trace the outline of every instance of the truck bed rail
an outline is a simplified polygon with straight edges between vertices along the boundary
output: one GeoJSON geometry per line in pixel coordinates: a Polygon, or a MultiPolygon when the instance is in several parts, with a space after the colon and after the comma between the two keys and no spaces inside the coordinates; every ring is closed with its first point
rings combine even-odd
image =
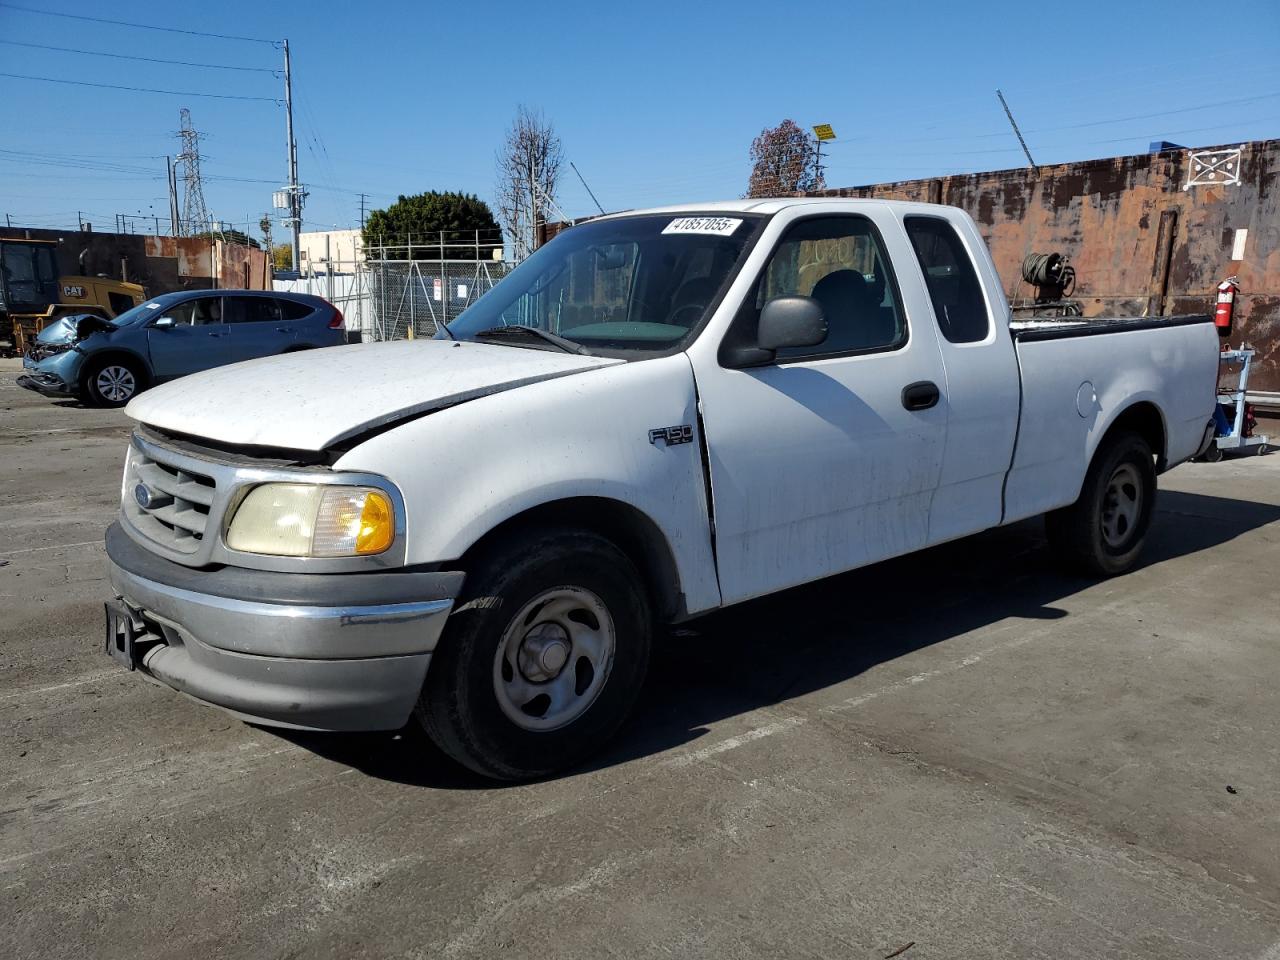
{"type": "Polygon", "coordinates": [[[1213,322],[1212,316],[1207,314],[1188,314],[1184,315],[1144,317],[1105,317],[1083,318],[1073,317],[1024,319],[1011,321],[1009,328],[1016,341],[1028,342],[1107,334],[1213,322]]]}

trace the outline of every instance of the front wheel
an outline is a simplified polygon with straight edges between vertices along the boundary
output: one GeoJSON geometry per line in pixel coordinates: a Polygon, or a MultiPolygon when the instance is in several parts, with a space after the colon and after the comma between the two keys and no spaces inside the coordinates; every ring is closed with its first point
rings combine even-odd
{"type": "Polygon", "coordinates": [[[88,402],[97,407],[117,408],[125,406],[137,393],[142,385],[141,371],[132,362],[116,359],[93,362],[85,376],[83,392],[88,402]]]}
{"type": "Polygon", "coordinates": [[[415,715],[431,739],[458,762],[485,776],[514,780],[536,778],[576,764],[604,745],[623,723],[633,706],[647,671],[653,621],[642,578],[627,556],[607,539],[583,531],[544,530],[523,534],[487,552],[469,570],[466,591],[450,617],[431,664],[415,715]]]}
{"type": "Polygon", "coordinates": [[[1123,433],[1107,439],[1095,454],[1076,503],[1047,515],[1046,527],[1051,543],[1072,567],[1094,576],[1114,576],[1133,568],[1143,547],[1153,511],[1157,486],[1152,452],[1146,441],[1135,433],[1123,433]]]}

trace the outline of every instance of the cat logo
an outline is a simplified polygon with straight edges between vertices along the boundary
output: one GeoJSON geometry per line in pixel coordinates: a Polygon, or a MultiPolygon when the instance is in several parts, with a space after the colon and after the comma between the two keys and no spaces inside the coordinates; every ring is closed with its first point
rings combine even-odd
{"type": "Polygon", "coordinates": [[[64,285],[62,289],[63,297],[67,299],[83,299],[85,295],[84,287],[80,285],[64,285]]]}

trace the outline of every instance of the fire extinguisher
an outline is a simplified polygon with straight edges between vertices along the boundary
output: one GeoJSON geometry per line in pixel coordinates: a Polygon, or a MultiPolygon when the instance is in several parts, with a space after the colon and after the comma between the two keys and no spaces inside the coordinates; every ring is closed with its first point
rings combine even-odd
{"type": "Polygon", "coordinates": [[[1231,336],[1233,320],[1235,296],[1240,290],[1237,276],[1230,276],[1222,281],[1217,288],[1217,298],[1214,322],[1220,337],[1225,338],[1231,336]]]}

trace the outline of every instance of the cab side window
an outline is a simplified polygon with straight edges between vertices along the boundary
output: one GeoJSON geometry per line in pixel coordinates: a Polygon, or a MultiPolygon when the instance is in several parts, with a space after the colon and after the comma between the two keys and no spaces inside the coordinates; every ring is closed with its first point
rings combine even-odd
{"type": "Polygon", "coordinates": [[[925,216],[904,217],[904,225],[922,270],[939,327],[946,339],[953,343],[971,343],[985,340],[991,328],[990,318],[973,262],[952,225],[942,218],[925,216]]]}
{"type": "Polygon", "coordinates": [[[906,343],[908,330],[898,291],[882,243],[872,222],[863,216],[830,216],[802,220],[791,227],[781,240],[763,276],[757,296],[757,310],[774,297],[789,295],[811,296],[822,305],[829,329],[827,340],[815,346],[779,349],[778,359],[825,356],[896,349],[906,343]]]}

